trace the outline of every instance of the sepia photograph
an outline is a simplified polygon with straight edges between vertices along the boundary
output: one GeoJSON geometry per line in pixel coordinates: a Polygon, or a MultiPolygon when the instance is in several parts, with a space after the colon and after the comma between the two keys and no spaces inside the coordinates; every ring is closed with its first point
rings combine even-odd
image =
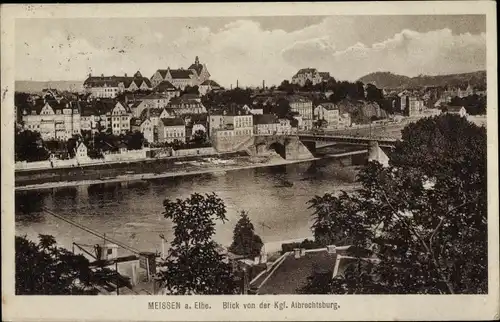
{"type": "Polygon", "coordinates": [[[251,316],[251,310],[289,312],[310,310],[312,315],[354,309],[342,301],[344,295],[438,295],[437,300],[448,295],[498,296],[498,232],[491,236],[492,215],[498,228],[497,175],[497,141],[496,68],[492,69],[488,47],[496,60],[496,31],[489,29],[485,5],[482,13],[404,13],[348,14],[312,12],[249,14],[236,10],[232,14],[190,15],[189,10],[199,4],[176,5],[187,14],[134,14],[131,6],[127,15],[110,14],[119,4],[102,6],[100,14],[78,16],[79,5],[70,6],[76,17],[65,16],[63,11],[37,16],[37,11],[50,12],[51,6],[12,6],[27,16],[11,19],[9,35],[10,66],[2,59],[2,76],[8,70],[12,86],[2,88],[2,125],[2,172],[10,171],[9,195],[2,192],[2,222],[8,218],[13,232],[2,229],[2,240],[9,238],[13,254],[11,279],[14,296],[108,295],[135,299],[145,311],[197,310],[198,316],[215,309],[251,316]],[[218,302],[188,299],[207,295],[231,295],[218,302]]]}

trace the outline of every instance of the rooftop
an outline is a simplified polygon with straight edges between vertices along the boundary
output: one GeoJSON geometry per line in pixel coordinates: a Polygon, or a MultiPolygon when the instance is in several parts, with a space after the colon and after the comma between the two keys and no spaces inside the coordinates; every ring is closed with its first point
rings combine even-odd
{"type": "Polygon", "coordinates": [[[184,120],[183,120],[179,118],[163,118],[161,120],[164,126],[184,126],[185,124],[184,120]]]}
{"type": "Polygon", "coordinates": [[[276,269],[269,272],[269,277],[258,290],[258,294],[297,294],[299,289],[307,285],[308,277],[312,275],[316,272],[322,272],[333,271],[337,255],[328,253],[325,248],[318,251],[308,251],[301,257],[296,259],[293,253],[287,253],[282,263],[276,269]]]}
{"type": "Polygon", "coordinates": [[[339,262],[337,275],[342,274],[347,266],[357,259],[357,257],[366,259],[371,255],[371,251],[351,246],[337,248],[336,253],[329,253],[327,248],[323,248],[306,250],[299,258],[295,258],[294,252],[285,253],[282,261],[277,263],[269,272],[265,273],[252,283],[251,287],[260,287],[257,294],[297,294],[300,289],[307,285],[309,277],[316,273],[331,273],[333,278],[337,257],[341,255],[343,259],[339,262]]]}
{"type": "Polygon", "coordinates": [[[261,114],[259,115],[254,115],[253,118],[254,119],[253,122],[255,124],[270,124],[277,123],[278,121],[278,117],[273,114],[261,114]]]}

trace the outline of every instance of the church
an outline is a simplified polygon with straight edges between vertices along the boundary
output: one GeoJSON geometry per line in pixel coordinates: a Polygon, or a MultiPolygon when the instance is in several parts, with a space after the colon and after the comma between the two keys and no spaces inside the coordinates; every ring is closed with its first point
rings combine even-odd
{"type": "Polygon", "coordinates": [[[151,85],[154,87],[158,86],[161,83],[166,81],[170,83],[177,88],[183,90],[187,86],[194,86],[199,85],[206,81],[210,79],[210,75],[205,64],[200,63],[198,55],[196,57],[194,63],[190,65],[187,69],[182,68],[178,69],[172,69],[169,67],[166,69],[159,69],[155,72],[151,78],[151,85]]]}

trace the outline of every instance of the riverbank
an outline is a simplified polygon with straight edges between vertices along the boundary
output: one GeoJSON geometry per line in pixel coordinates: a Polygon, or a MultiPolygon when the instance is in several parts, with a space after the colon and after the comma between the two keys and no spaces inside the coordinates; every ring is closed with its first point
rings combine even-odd
{"type": "Polygon", "coordinates": [[[104,183],[146,180],[158,178],[185,176],[211,173],[215,175],[223,175],[228,171],[285,165],[303,162],[307,162],[320,159],[321,158],[311,158],[299,160],[285,160],[278,156],[259,157],[239,156],[232,159],[208,158],[197,158],[196,160],[180,161],[173,162],[173,167],[167,171],[161,172],[127,173],[104,177],[79,180],[44,182],[38,182],[31,184],[20,185],[15,187],[15,191],[21,191],[47,189],[62,187],[77,186],[104,183]]]}

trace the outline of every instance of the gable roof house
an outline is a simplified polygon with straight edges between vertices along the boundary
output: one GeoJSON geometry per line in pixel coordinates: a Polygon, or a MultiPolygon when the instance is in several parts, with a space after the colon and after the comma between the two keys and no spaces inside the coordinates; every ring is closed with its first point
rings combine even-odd
{"type": "Polygon", "coordinates": [[[124,76],[104,76],[102,73],[101,76],[92,76],[91,73],[85,81],[83,85],[86,92],[91,94],[93,97],[102,98],[113,98],[126,91],[133,92],[139,90],[151,90],[151,83],[148,78],[142,77],[141,73],[138,70],[133,77],[128,77],[126,73],[124,76]]]}
{"type": "Polygon", "coordinates": [[[187,69],[182,68],[176,69],[172,69],[169,67],[166,69],[159,69],[155,72],[151,78],[152,86],[156,88],[158,85],[164,81],[169,81],[173,86],[182,90],[187,86],[192,86],[199,85],[210,78],[210,73],[209,73],[205,64],[200,63],[198,56],[196,56],[194,63],[190,65],[187,69]]]}

